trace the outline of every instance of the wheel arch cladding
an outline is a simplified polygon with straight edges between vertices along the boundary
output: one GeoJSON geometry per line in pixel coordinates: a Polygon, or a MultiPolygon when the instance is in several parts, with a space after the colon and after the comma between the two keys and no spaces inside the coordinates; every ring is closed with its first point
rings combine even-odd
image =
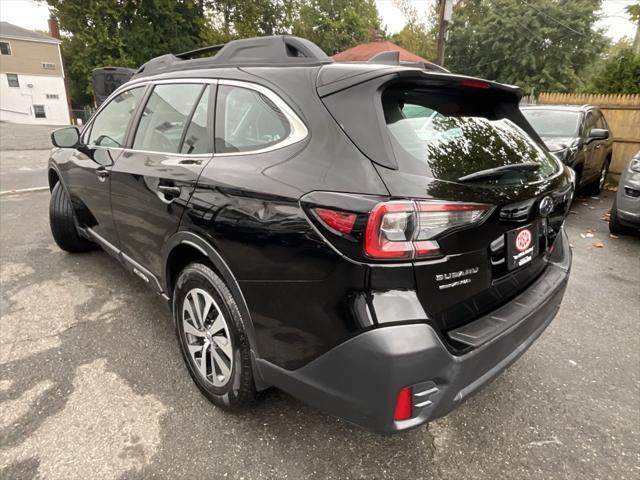
{"type": "Polygon", "coordinates": [[[49,168],[48,173],[48,183],[50,192],[52,191],[56,183],[60,182],[60,177],[57,171],[53,168],[49,168]]]}
{"type": "MultiPolygon", "coordinates": [[[[162,280],[163,287],[168,296],[172,297],[174,282],[180,270],[176,270],[177,267],[182,268],[193,261],[204,260],[223,280],[231,292],[241,314],[242,325],[249,340],[252,356],[252,362],[259,357],[254,326],[245,298],[235,277],[222,257],[211,244],[201,237],[191,232],[181,231],[173,235],[164,247],[164,276],[162,280]]],[[[269,385],[263,385],[256,369],[254,368],[255,381],[258,389],[265,388],[269,385]]]]}

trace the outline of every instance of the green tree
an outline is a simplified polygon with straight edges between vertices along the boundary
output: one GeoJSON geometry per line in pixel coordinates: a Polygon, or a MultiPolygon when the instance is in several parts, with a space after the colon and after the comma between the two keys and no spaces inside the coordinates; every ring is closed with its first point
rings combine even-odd
{"type": "Polygon", "coordinates": [[[629,41],[622,41],[611,49],[611,53],[600,62],[596,63],[592,74],[583,90],[588,93],[600,93],[604,94],[613,93],[640,94],[640,54],[635,54],[629,41]]]}
{"type": "Polygon", "coordinates": [[[380,29],[380,21],[374,0],[311,0],[300,3],[299,11],[293,26],[293,34],[309,39],[319,45],[327,54],[332,55],[360,43],[368,41],[371,31],[380,29]]]}
{"type": "Polygon", "coordinates": [[[201,40],[205,24],[203,2],[195,0],[46,0],[59,22],[61,28],[66,34],[63,44],[67,71],[70,78],[72,103],[76,106],[88,105],[92,94],[91,73],[93,69],[107,65],[137,67],[154,56],[172,52],[177,53],[201,46],[201,40]]]}
{"type": "Polygon", "coordinates": [[[581,87],[585,83],[584,72],[606,47],[608,43],[602,32],[595,27],[601,0],[492,0],[461,0],[454,8],[453,22],[445,51],[446,55],[445,66],[455,72],[478,76],[521,86],[529,93],[544,91],[570,91],[581,87]]]}
{"type": "Polygon", "coordinates": [[[407,20],[405,27],[398,33],[391,35],[390,40],[394,43],[428,60],[434,60],[436,56],[437,34],[437,28],[434,27],[438,12],[438,2],[434,2],[428,14],[426,19],[421,18],[413,3],[408,0],[394,0],[394,4],[403,14],[407,20]]]}
{"type": "Polygon", "coordinates": [[[293,17],[297,14],[298,0],[246,0],[242,1],[226,0],[205,0],[204,5],[205,11],[210,17],[210,29],[204,34],[212,38],[227,41],[234,38],[244,38],[256,36],[284,34],[291,32],[293,17]]]}

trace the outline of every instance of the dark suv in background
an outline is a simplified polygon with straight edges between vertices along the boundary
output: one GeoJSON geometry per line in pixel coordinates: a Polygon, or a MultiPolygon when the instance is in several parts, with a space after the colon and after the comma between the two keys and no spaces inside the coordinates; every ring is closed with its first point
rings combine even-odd
{"type": "Polygon", "coordinates": [[[522,112],[525,117],[544,141],[551,152],[564,163],[575,170],[578,188],[590,194],[597,194],[603,189],[609,169],[612,157],[613,145],[613,135],[600,109],[590,105],[572,106],[544,105],[538,106],[523,107],[522,112]]]}
{"type": "Polygon", "coordinates": [[[448,413],[519,357],[545,329],[559,309],[569,274],[571,255],[563,224],[573,193],[573,172],[549,153],[519,110],[520,89],[477,79],[387,63],[335,64],[314,43],[288,36],[232,41],[211,57],[199,58],[205,50],[154,58],[109,97],[81,132],[72,126],[54,132],[49,169],[51,231],[60,248],[82,253],[97,243],[170,303],[181,349],[189,373],[204,395],[222,408],[238,409],[252,403],[257,391],[274,385],[332,414],[377,431],[393,433],[448,413]]]}

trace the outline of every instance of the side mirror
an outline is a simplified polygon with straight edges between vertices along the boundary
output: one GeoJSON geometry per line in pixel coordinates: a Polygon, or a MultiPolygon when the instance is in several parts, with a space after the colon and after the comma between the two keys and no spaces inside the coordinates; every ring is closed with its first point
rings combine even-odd
{"type": "Polygon", "coordinates": [[[80,133],[77,127],[73,126],[69,126],[71,127],[66,127],[56,130],[51,133],[51,139],[54,146],[61,148],[75,148],[79,147],[81,143],[80,138],[80,133]]]}
{"type": "Polygon", "coordinates": [[[588,141],[597,140],[605,140],[609,138],[609,131],[605,129],[601,129],[595,128],[590,130],[588,137],[588,141]]]}

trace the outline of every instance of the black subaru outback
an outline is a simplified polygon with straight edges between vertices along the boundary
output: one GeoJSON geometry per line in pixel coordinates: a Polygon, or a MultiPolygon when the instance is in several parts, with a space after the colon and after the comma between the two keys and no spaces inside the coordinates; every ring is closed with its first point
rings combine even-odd
{"type": "Polygon", "coordinates": [[[235,410],[250,404],[257,392],[273,385],[346,420],[383,433],[404,430],[450,412],[520,356],[552,321],[563,297],[572,258],[563,225],[574,190],[574,176],[547,149],[517,108],[522,92],[514,87],[462,76],[387,63],[335,64],[315,45],[300,38],[284,36],[233,41],[208,58],[203,51],[154,58],[109,97],[81,132],[71,126],[55,131],[49,169],[51,230],[56,243],[67,252],[82,252],[99,245],[170,303],[184,360],[197,387],[215,404],[235,410]]]}

